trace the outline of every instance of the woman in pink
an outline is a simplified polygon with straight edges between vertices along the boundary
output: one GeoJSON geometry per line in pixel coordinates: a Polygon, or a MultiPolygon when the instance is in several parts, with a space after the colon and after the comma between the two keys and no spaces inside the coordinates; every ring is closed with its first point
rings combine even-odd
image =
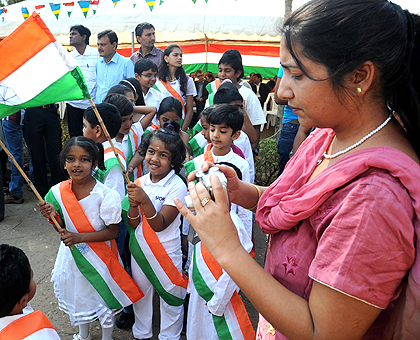
{"type": "Polygon", "coordinates": [[[209,194],[201,184],[190,183],[189,188],[196,212],[195,216],[178,201],[178,208],[190,222],[208,249],[261,313],[256,339],[420,339],[420,263],[415,254],[420,238],[420,54],[420,18],[390,2],[382,0],[313,0],[301,7],[284,21],[280,55],[284,74],[278,90],[278,97],[287,100],[303,127],[318,127],[301,146],[280,177],[268,188],[259,187],[239,181],[230,169],[220,166],[227,177],[231,201],[256,212],[256,223],[270,238],[264,271],[241,247],[231,220],[220,182],[212,177],[215,201],[209,201],[209,194]]]}

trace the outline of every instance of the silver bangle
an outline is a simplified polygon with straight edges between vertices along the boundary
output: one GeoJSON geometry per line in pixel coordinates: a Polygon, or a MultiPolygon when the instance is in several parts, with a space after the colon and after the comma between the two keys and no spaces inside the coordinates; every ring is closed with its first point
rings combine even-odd
{"type": "Polygon", "coordinates": [[[127,218],[130,219],[134,220],[135,219],[139,218],[140,217],[139,213],[136,217],[132,217],[128,215],[130,214],[127,214],[127,218]]]}
{"type": "Polygon", "coordinates": [[[155,213],[152,217],[146,217],[146,216],[144,217],[148,220],[154,219],[157,215],[158,214],[157,209],[155,213]]]}

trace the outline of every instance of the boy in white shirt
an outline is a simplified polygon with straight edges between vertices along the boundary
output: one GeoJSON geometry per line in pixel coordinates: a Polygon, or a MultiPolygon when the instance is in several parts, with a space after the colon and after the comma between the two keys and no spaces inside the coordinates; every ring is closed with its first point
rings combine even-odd
{"type": "MultiPolygon", "coordinates": [[[[231,163],[238,167],[242,174],[242,180],[249,183],[250,181],[250,174],[248,162],[243,158],[234,153],[231,148],[233,141],[237,140],[241,133],[241,130],[244,120],[243,114],[235,106],[227,104],[219,104],[212,106],[212,110],[207,119],[210,126],[210,137],[211,143],[205,150],[204,154],[199,156],[188,162],[184,166],[187,172],[187,174],[194,170],[200,170],[204,161],[209,161],[213,163],[226,162],[231,163]]],[[[244,225],[249,238],[252,239],[252,212],[239,206],[232,204],[232,210],[237,213],[244,225]]]]}
{"type": "MultiPolygon", "coordinates": [[[[150,60],[146,59],[141,59],[136,62],[135,67],[135,75],[136,79],[140,82],[143,94],[144,101],[146,106],[151,106],[156,107],[156,110],[158,110],[161,102],[165,97],[162,93],[153,88],[156,82],[158,69],[156,64],[150,60]]],[[[158,121],[156,116],[152,119],[152,124],[159,125],[158,121]]]]}

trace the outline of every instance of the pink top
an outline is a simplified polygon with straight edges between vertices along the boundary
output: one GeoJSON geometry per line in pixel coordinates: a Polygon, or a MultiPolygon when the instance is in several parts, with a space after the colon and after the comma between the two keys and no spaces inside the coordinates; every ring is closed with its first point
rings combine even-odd
{"type": "MultiPolygon", "coordinates": [[[[420,167],[410,158],[398,150],[388,147],[376,147],[364,149],[347,155],[313,179],[307,182],[323,152],[327,149],[334,135],[331,129],[317,129],[304,143],[288,164],[284,172],[265,192],[261,198],[256,215],[256,221],[263,231],[271,235],[266,261],[265,269],[286,287],[303,298],[308,300],[314,280],[380,308],[385,309],[363,339],[382,339],[391,308],[390,303],[398,297],[401,290],[401,281],[414,262],[415,254],[414,239],[420,213],[420,167]]],[[[259,339],[286,339],[277,332],[274,337],[266,329],[266,322],[259,322],[259,339]]]]}

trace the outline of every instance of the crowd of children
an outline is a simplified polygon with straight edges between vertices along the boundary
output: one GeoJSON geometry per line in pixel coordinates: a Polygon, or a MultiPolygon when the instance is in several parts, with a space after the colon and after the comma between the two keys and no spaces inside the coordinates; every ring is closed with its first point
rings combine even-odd
{"type": "MultiPolygon", "coordinates": [[[[256,126],[264,121],[253,107],[252,91],[245,90],[239,79],[244,75],[239,51],[229,50],[223,56],[219,65],[219,77],[225,84],[209,84],[212,104],[205,109],[191,136],[181,129],[190,113],[176,97],[164,95],[154,87],[158,70],[153,62],[141,60],[135,64],[135,78],[130,78],[111,88],[102,103],[96,106],[104,124],[99,122],[93,108],[88,108],[83,115],[83,136],[71,138],[61,151],[60,162],[69,179],[52,187],[40,205],[41,213],[51,221],[53,216],[60,225],[61,243],[52,274],[52,281],[60,309],[69,315],[71,324],[80,328],[75,340],[91,339],[89,324],[98,319],[102,327],[102,340],[111,340],[114,324],[121,328],[131,327],[135,339],[148,339],[152,337],[153,297],[155,291],[159,294],[161,317],[159,339],[179,340],[184,325],[185,298],[189,293],[189,310],[185,318],[187,339],[253,339],[255,335],[246,311],[238,294],[239,289],[200,242],[193,244],[187,242],[188,222],[183,220],[174,203],[175,198],[183,200],[187,194],[186,177],[191,170],[200,170],[204,161],[229,165],[237,171],[239,177],[248,182],[253,182],[255,174],[251,142],[256,140],[256,126]]],[[[21,250],[5,245],[0,245],[0,340],[8,332],[15,332],[20,320],[36,314],[45,319],[42,312],[25,311],[26,305],[33,296],[35,289],[28,260],[21,250]],[[13,279],[19,282],[21,289],[4,300],[5,292],[14,291],[15,283],[5,277],[9,271],[15,271],[13,279]]],[[[231,215],[243,245],[249,253],[252,249],[252,212],[232,204],[231,215]]],[[[50,324],[45,322],[46,333],[40,339],[58,339],[57,335],[50,324]]],[[[177,59],[169,54],[167,76],[176,71],[177,59]]]]}

